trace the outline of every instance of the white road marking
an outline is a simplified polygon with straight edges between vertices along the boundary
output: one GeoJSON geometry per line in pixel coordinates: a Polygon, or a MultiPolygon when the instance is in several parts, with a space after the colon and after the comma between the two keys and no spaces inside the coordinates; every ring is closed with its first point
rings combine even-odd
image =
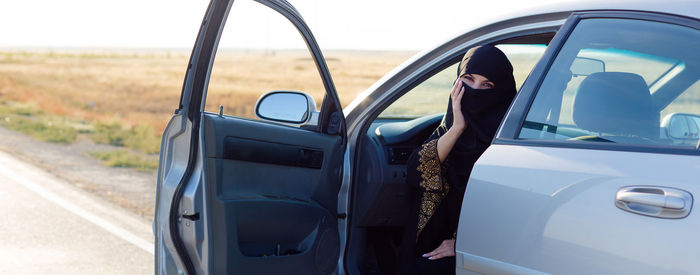
{"type": "Polygon", "coordinates": [[[154,254],[154,244],[141,238],[126,230],[66,200],[38,185],[33,183],[31,179],[12,170],[5,163],[7,159],[4,153],[0,153],[3,157],[0,161],[0,174],[31,190],[50,201],[79,216],[92,223],[100,227],[122,239],[142,249],[151,254],[154,254]]]}

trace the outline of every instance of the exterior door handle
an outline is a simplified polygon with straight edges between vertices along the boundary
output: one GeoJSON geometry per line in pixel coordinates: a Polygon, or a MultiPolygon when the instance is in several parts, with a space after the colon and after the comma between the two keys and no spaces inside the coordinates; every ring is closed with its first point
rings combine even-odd
{"type": "Polygon", "coordinates": [[[616,199],[615,203],[618,208],[632,213],[655,217],[673,219],[679,219],[688,216],[692,207],[693,199],[691,194],[686,191],[670,187],[648,186],[627,186],[619,189],[616,195],[616,199]]]}

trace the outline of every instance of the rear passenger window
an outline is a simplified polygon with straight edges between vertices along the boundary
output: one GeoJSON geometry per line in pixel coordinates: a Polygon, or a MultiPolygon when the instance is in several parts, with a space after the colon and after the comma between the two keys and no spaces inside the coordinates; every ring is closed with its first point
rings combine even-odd
{"type": "Polygon", "coordinates": [[[700,31],[677,25],[648,21],[620,19],[587,19],[580,22],[558,54],[539,89],[520,132],[519,139],[559,140],[575,142],[593,142],[697,147],[698,142],[698,131],[700,119],[700,87],[698,83],[700,64],[700,31]]]}

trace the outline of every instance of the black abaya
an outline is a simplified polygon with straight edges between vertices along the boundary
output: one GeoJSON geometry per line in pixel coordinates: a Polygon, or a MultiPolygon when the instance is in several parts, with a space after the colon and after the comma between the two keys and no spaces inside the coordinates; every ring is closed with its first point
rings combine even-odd
{"type": "Polygon", "coordinates": [[[434,250],[445,240],[456,238],[457,228],[462,200],[473,165],[490,144],[495,132],[516,92],[512,66],[503,52],[490,45],[472,48],[466,53],[460,65],[458,76],[466,74],[480,74],[495,84],[494,88],[486,90],[475,90],[466,85],[461,104],[467,126],[456,142],[445,161],[441,163],[438,156],[437,145],[438,139],[449,130],[453,122],[452,103],[448,101],[447,111],[441,124],[425,142],[410,157],[408,163],[407,183],[415,187],[417,194],[412,212],[416,214],[411,225],[407,229],[407,233],[404,239],[404,260],[410,263],[404,263],[404,273],[432,274],[453,274],[455,270],[455,257],[448,257],[438,260],[430,260],[421,256],[434,250]]]}

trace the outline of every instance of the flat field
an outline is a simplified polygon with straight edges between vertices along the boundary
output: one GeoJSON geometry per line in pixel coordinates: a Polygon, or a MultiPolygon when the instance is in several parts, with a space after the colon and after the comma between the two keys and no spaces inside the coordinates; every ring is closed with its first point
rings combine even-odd
{"type": "MultiPolygon", "coordinates": [[[[157,165],[156,155],[159,151],[160,135],[178,105],[190,53],[186,51],[66,50],[6,50],[0,52],[0,126],[24,133],[43,141],[68,144],[81,140],[115,146],[114,150],[89,152],[108,166],[128,167],[152,172],[157,165]]],[[[253,110],[256,101],[265,92],[275,90],[296,90],[309,92],[320,107],[325,91],[314,63],[306,52],[300,51],[273,52],[269,51],[232,51],[220,50],[214,63],[207,96],[206,111],[217,112],[222,105],[226,114],[251,118],[255,117],[253,110]]],[[[347,51],[325,53],[342,104],[347,105],[354,97],[396,66],[411,56],[414,52],[360,52],[347,51]]]]}
{"type": "MultiPolygon", "coordinates": [[[[91,122],[120,122],[130,126],[144,124],[151,126],[157,133],[161,132],[167,121],[177,107],[189,55],[187,51],[4,51],[0,52],[0,100],[33,104],[45,113],[91,122]]],[[[321,103],[323,90],[304,88],[321,84],[311,60],[297,53],[281,53],[257,52],[242,54],[224,52],[217,57],[212,74],[207,110],[223,105],[228,114],[253,118],[252,108],[259,95],[271,89],[294,89],[307,91],[321,103]]],[[[348,104],[356,95],[414,53],[411,52],[328,52],[326,56],[343,105],[348,104]]]]}

